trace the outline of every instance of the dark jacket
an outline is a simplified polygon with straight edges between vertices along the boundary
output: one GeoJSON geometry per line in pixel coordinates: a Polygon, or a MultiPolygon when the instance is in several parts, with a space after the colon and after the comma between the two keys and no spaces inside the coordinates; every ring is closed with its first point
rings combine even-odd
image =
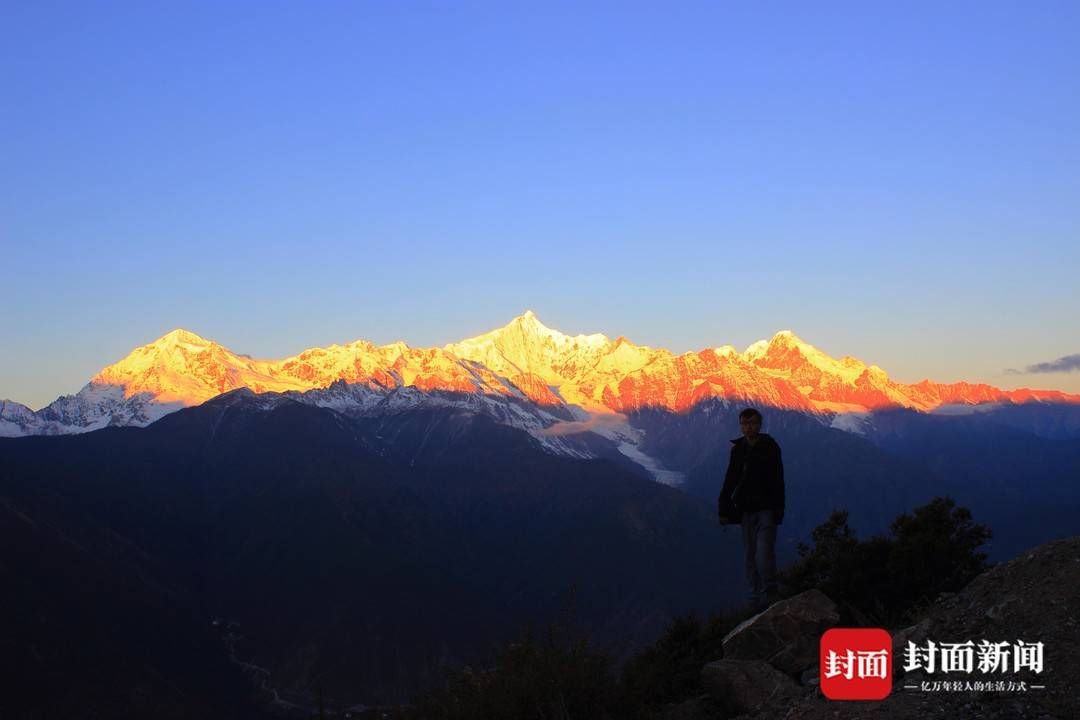
{"type": "Polygon", "coordinates": [[[729,464],[721,493],[718,499],[718,513],[736,522],[740,521],[743,513],[764,510],[773,510],[776,524],[782,523],[785,509],[785,491],[783,467],[780,447],[771,436],[763,433],[752,447],[743,436],[733,440],[729,464]]]}

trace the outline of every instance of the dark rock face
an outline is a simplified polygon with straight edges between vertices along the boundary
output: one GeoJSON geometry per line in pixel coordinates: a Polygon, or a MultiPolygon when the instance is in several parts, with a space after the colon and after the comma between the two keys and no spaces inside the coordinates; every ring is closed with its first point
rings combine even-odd
{"type": "MultiPolygon", "coordinates": [[[[1080,535],[1038,546],[983,573],[958,593],[943,593],[920,620],[907,628],[892,629],[894,659],[893,690],[882,701],[842,702],[826,700],[818,690],[816,660],[800,674],[801,688],[770,661],[728,658],[705,666],[702,677],[715,702],[723,706],[725,716],[749,712],[761,720],[856,720],[871,715],[896,720],[925,720],[929,718],[959,718],[967,720],[1053,719],[1080,718],[1080,656],[1075,651],[1080,641],[1080,535]],[[1022,641],[1044,644],[1043,672],[1036,675],[1027,670],[1018,678],[1044,687],[1020,692],[955,691],[935,692],[920,689],[922,680],[965,680],[956,674],[931,676],[919,669],[903,674],[903,650],[909,641],[922,646],[928,639],[937,642],[1022,641]]],[[[783,616],[775,606],[734,631],[724,648],[740,656],[787,661],[782,649],[798,642],[782,645],[777,622],[761,622],[766,615],[783,616]]],[[[810,605],[823,608],[829,605],[817,597],[810,605]]],[[[816,646],[821,631],[813,633],[816,646]]]]}
{"type": "Polygon", "coordinates": [[[723,641],[724,658],[708,664],[702,670],[702,685],[725,716],[756,712],[765,706],[799,697],[806,672],[818,664],[820,635],[839,621],[840,615],[837,607],[827,596],[815,589],[778,602],[736,627],[723,641]]]}
{"type": "MultiPolygon", "coordinates": [[[[905,649],[910,641],[920,646],[927,640],[933,629],[933,621],[929,618],[925,618],[919,622],[894,633],[893,634],[893,658],[902,658],[905,649]]],[[[894,675],[902,674],[902,665],[894,663],[894,675]]]]}
{"type": "Polygon", "coordinates": [[[749,619],[734,629],[724,640],[724,659],[737,660],[764,660],[782,672],[797,675],[818,662],[820,635],[840,621],[838,606],[820,591],[813,589],[776,603],[761,613],[749,619]]]}

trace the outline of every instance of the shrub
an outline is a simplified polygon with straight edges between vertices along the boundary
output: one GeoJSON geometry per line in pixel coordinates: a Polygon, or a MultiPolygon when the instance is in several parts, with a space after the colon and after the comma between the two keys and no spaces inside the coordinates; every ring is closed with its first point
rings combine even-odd
{"type": "Polygon", "coordinates": [[[958,590],[987,568],[986,555],[977,549],[991,537],[990,530],[973,522],[969,509],[957,507],[951,498],[941,497],[896,518],[890,525],[891,536],[876,536],[860,542],[848,525],[846,512],[836,512],[812,532],[813,547],[799,544],[799,560],[783,572],[787,592],[793,594],[816,586],[841,606],[878,624],[893,625],[905,622],[941,592],[958,590]]]}

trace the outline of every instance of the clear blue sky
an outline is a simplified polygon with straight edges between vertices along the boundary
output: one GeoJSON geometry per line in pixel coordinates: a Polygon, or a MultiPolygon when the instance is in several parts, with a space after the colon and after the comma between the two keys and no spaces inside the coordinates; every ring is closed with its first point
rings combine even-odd
{"type": "Polygon", "coordinates": [[[905,381],[962,379],[1080,391],[1080,374],[1003,375],[1004,371],[1080,352],[1080,4],[1067,2],[852,3],[32,2],[0,0],[0,240],[4,296],[0,320],[0,395],[37,407],[80,387],[96,370],[177,326],[259,357],[282,357],[312,346],[359,339],[433,346],[485,331],[531,307],[545,323],[570,333],[599,331],[681,351],[727,343],[741,347],[786,328],[834,355],[853,354],[905,381]]]}

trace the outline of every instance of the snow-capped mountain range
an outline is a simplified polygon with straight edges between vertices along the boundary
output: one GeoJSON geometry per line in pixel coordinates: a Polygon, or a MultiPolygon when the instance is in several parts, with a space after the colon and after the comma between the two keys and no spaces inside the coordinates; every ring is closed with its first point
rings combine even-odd
{"type": "MultiPolygon", "coordinates": [[[[639,433],[626,422],[626,414],[648,406],[680,413],[711,398],[803,411],[844,429],[859,429],[855,420],[878,408],[901,407],[927,412],[946,406],[1049,401],[1080,403],[1080,396],[1055,391],[1003,390],[984,384],[922,382],[908,385],[892,381],[884,370],[849,356],[836,359],[785,330],[742,351],[728,345],[679,354],[600,334],[569,336],[544,325],[530,310],[497,330],[439,348],[413,348],[402,342],[377,347],[368,341],[310,349],[283,360],[255,360],[185,330],[174,330],[97,373],[83,389],[36,412],[11,400],[0,403],[0,436],[81,433],[112,425],[144,426],[177,409],[198,404],[232,390],[247,389],[255,393],[274,393],[355,415],[374,415],[430,406],[459,406],[488,414],[500,422],[525,429],[556,453],[590,455],[570,438],[587,430],[612,440],[629,457],[648,467],[648,459],[635,456],[639,433]]],[[[663,468],[649,468],[657,476],[663,468]]]]}

